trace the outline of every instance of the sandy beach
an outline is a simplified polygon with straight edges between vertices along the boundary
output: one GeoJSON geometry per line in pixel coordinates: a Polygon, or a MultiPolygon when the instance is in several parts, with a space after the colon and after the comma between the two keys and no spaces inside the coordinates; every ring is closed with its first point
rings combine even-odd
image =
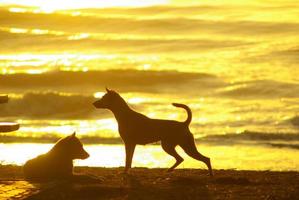
{"type": "Polygon", "coordinates": [[[215,176],[212,178],[209,177],[206,170],[190,169],[178,169],[171,173],[167,173],[164,169],[133,168],[128,175],[122,174],[123,168],[101,168],[79,167],[74,168],[76,173],[82,173],[100,177],[101,181],[97,182],[93,181],[81,181],[69,182],[65,181],[34,183],[24,180],[21,166],[3,165],[0,168],[0,195],[1,199],[120,199],[149,199],[170,199],[201,199],[205,200],[214,199],[261,199],[274,200],[278,199],[291,200],[298,199],[299,193],[299,172],[248,171],[224,170],[215,170],[215,176]]]}

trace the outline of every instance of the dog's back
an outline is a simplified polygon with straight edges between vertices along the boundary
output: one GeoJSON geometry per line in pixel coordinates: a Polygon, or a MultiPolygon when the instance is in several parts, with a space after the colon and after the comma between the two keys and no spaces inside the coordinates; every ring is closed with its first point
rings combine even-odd
{"type": "Polygon", "coordinates": [[[51,150],[47,153],[39,156],[33,159],[27,161],[23,167],[24,174],[26,178],[31,179],[60,179],[72,176],[73,172],[73,159],[85,159],[90,155],[84,150],[82,145],[78,138],[74,134],[64,138],[58,141],[51,150]]]}

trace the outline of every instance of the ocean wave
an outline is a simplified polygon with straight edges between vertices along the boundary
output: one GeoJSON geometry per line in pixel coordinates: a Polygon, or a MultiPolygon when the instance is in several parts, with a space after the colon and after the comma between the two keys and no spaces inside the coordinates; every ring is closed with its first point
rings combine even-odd
{"type": "MultiPolygon", "coordinates": [[[[259,145],[268,146],[274,148],[288,148],[296,150],[299,150],[299,134],[288,134],[270,133],[266,133],[245,131],[244,133],[240,134],[213,135],[200,138],[198,138],[195,140],[197,144],[228,145],[236,145],[234,144],[243,145],[259,145]]],[[[51,136],[50,134],[38,136],[16,136],[7,134],[9,135],[0,135],[1,142],[6,143],[54,143],[58,141],[61,137],[55,135],[51,136]]],[[[82,143],[91,145],[98,144],[123,144],[122,138],[118,137],[112,137],[90,136],[79,136],[82,143]]],[[[160,145],[160,141],[155,143],[152,143],[152,145],[160,145]]]]}
{"type": "Polygon", "coordinates": [[[269,145],[276,148],[289,148],[299,150],[299,144],[292,144],[278,143],[271,143],[266,145],[269,145]]]}
{"type": "Polygon", "coordinates": [[[241,82],[230,85],[225,88],[218,93],[221,95],[237,98],[284,98],[282,97],[289,98],[294,98],[299,97],[299,84],[291,83],[280,82],[272,80],[255,80],[253,81],[241,82]]]}
{"type": "Polygon", "coordinates": [[[220,85],[224,84],[220,78],[209,74],[191,73],[187,73],[172,71],[149,71],[127,70],[110,70],[108,71],[69,72],[61,71],[56,71],[40,74],[16,74],[0,75],[0,88],[2,92],[7,92],[11,93],[24,94],[20,97],[16,97],[12,95],[8,104],[2,104],[0,116],[5,118],[14,117],[29,119],[90,119],[98,116],[92,104],[95,100],[93,94],[99,91],[103,91],[106,86],[116,90],[122,93],[131,92],[170,94],[175,94],[179,90],[184,91],[184,94],[199,94],[203,95],[211,90],[211,88],[216,88],[220,85]],[[199,89],[194,92],[194,88],[190,89],[190,85],[195,86],[199,89]]]}
{"type": "Polygon", "coordinates": [[[299,143],[299,132],[298,134],[288,133],[264,133],[260,132],[244,131],[243,133],[237,134],[234,133],[221,135],[209,135],[202,138],[201,139],[201,140],[208,141],[221,141],[225,142],[230,141],[287,141],[298,141],[299,143]]]}
{"type": "Polygon", "coordinates": [[[132,53],[140,54],[145,52],[149,54],[152,52],[158,53],[165,52],[169,53],[174,52],[202,52],[202,51],[241,46],[255,44],[252,42],[248,42],[236,40],[222,40],[187,38],[180,38],[168,39],[164,37],[162,38],[141,37],[137,35],[136,37],[123,35],[121,39],[119,35],[107,34],[95,34],[85,33],[86,35],[79,33],[73,35],[71,34],[59,35],[57,36],[49,34],[42,35],[25,33],[21,34],[9,33],[0,31],[0,38],[5,38],[5,40],[9,40],[9,42],[5,42],[5,48],[0,48],[0,52],[6,53],[8,52],[23,51],[43,51],[47,52],[50,49],[55,49],[55,52],[73,51],[75,49],[82,51],[86,50],[94,52],[99,52],[103,51],[107,52],[132,53]],[[33,43],[30,41],[36,41],[33,43]],[[76,39],[69,39],[74,38],[76,39]]]}
{"type": "Polygon", "coordinates": [[[266,133],[260,132],[244,131],[243,133],[239,134],[212,135],[206,136],[202,138],[197,139],[198,144],[199,143],[210,143],[214,145],[261,145],[270,147],[275,148],[287,148],[297,150],[299,150],[299,132],[298,134],[288,133],[266,133]]]}
{"type": "Polygon", "coordinates": [[[295,116],[288,120],[289,122],[290,120],[291,124],[293,124],[294,126],[298,126],[299,128],[299,116],[295,116]]]}
{"type": "MultiPolygon", "coordinates": [[[[28,136],[24,137],[20,136],[2,135],[0,135],[0,141],[4,143],[55,143],[62,137],[54,136],[49,136],[34,137],[28,136]]],[[[85,144],[118,144],[122,143],[122,142],[121,138],[110,138],[94,136],[83,136],[85,137],[80,137],[80,140],[85,144]]]]}
{"type": "Polygon", "coordinates": [[[23,97],[19,98],[11,98],[9,103],[1,106],[0,117],[8,118],[8,117],[31,118],[42,119],[40,118],[57,119],[78,119],[91,117],[94,110],[92,104],[95,100],[95,98],[91,96],[77,95],[65,95],[57,93],[51,92],[45,93],[26,93],[23,97]]]}
{"type": "MultiPolygon", "coordinates": [[[[296,34],[299,28],[299,24],[296,19],[286,21],[281,19],[273,20],[273,15],[277,13],[277,7],[267,6],[271,14],[265,15],[262,22],[259,18],[261,7],[251,6],[252,12],[248,12],[249,7],[229,6],[210,6],[171,6],[165,7],[161,6],[129,9],[121,8],[90,9],[62,11],[57,11],[50,13],[27,12],[23,13],[12,11],[8,8],[0,8],[0,17],[1,25],[0,30],[7,30],[0,33],[1,44],[0,53],[31,52],[74,52],[83,51],[92,52],[148,54],[161,53],[185,53],[189,52],[195,54],[208,50],[218,51],[224,48],[231,50],[249,48],[262,43],[261,37],[276,35],[282,38],[288,38],[292,34],[296,34]],[[235,17],[228,13],[233,13],[239,17],[235,17]]],[[[289,12],[288,8],[279,9],[289,12]]],[[[296,51],[291,54],[295,57],[296,51]]]]}
{"type": "Polygon", "coordinates": [[[215,76],[216,75],[205,73],[196,73],[172,71],[136,70],[116,70],[98,71],[76,72],[54,70],[49,72],[40,74],[12,74],[0,75],[0,88],[2,92],[14,93],[23,93],[33,91],[57,91],[77,93],[81,91],[86,94],[96,92],[103,89],[107,86],[115,89],[121,92],[152,92],[157,93],[164,92],[173,93],[179,90],[185,93],[193,93],[199,95],[211,95],[222,96],[245,99],[290,98],[299,98],[299,84],[293,83],[282,82],[271,80],[255,80],[230,84],[224,81],[224,78],[215,76]],[[192,84],[192,90],[190,87],[192,84]]]}
{"type": "MultiPolygon", "coordinates": [[[[218,34],[216,33],[240,35],[265,34],[267,35],[271,34],[296,33],[299,27],[299,23],[291,23],[255,21],[244,21],[246,20],[236,21],[208,20],[187,18],[183,16],[179,17],[175,16],[166,18],[144,19],[136,17],[137,18],[128,18],[116,16],[112,17],[108,15],[104,16],[75,16],[59,14],[55,13],[51,14],[23,13],[11,13],[5,10],[0,10],[1,22],[3,26],[9,26],[13,24],[19,27],[35,27],[39,29],[47,29],[61,31],[81,32],[82,30],[90,32],[115,33],[140,34],[184,34],[189,33],[196,34],[203,33],[218,34]]],[[[155,7],[151,7],[154,11],[159,12],[159,8],[155,7]]],[[[177,10],[177,7],[172,8],[177,10]]]]}
{"type": "MultiPolygon", "coordinates": [[[[16,74],[0,75],[0,88],[2,91],[19,92],[24,92],[33,90],[37,91],[42,90],[42,91],[49,90],[69,92],[76,92],[81,91],[86,93],[90,92],[91,93],[103,89],[107,86],[122,92],[159,92],[163,91],[172,92],[176,91],[181,87],[186,88],[190,86],[190,84],[197,86],[198,90],[197,92],[204,91],[205,89],[214,88],[225,84],[221,79],[211,74],[199,73],[191,73],[172,71],[162,71],[116,70],[109,70],[105,71],[72,72],[60,71],[53,71],[48,73],[38,74],[16,74]]],[[[186,90],[187,93],[190,90],[186,90]]]]}
{"type": "MultiPolygon", "coordinates": [[[[209,135],[194,139],[198,143],[206,142],[211,143],[225,144],[228,143],[232,144],[239,141],[244,142],[249,141],[253,141],[258,142],[261,144],[273,144],[273,146],[281,144],[290,145],[294,145],[294,143],[287,144],[287,142],[299,142],[299,134],[287,133],[267,133],[259,132],[245,131],[239,134],[234,133],[230,133],[221,135],[209,135]]],[[[47,135],[42,134],[39,136],[32,136],[28,135],[24,136],[17,136],[9,134],[4,134],[0,135],[1,141],[6,142],[34,142],[49,143],[57,141],[60,137],[54,134],[53,135],[45,134],[47,135]]],[[[79,136],[81,140],[85,143],[91,144],[102,143],[107,143],[112,144],[121,142],[121,137],[103,137],[94,135],[96,136],[79,136]]]]}
{"type": "Polygon", "coordinates": [[[295,71],[297,70],[297,66],[299,59],[298,55],[299,53],[299,46],[296,44],[291,44],[291,47],[281,50],[277,49],[278,50],[274,50],[268,53],[264,53],[261,55],[254,56],[244,59],[244,61],[252,62],[256,63],[257,61],[260,62],[269,62],[270,59],[272,63],[274,63],[273,61],[277,62],[282,63],[288,67],[290,71],[295,71]]]}

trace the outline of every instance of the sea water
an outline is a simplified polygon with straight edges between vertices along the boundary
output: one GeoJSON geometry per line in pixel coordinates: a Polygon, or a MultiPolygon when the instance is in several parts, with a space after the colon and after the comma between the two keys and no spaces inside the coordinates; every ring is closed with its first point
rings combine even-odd
{"type": "MultiPolygon", "coordinates": [[[[9,103],[0,105],[0,121],[16,121],[22,126],[18,131],[0,134],[1,163],[21,165],[28,159],[45,152],[61,137],[68,135],[75,130],[92,156],[88,160],[75,162],[79,165],[113,167],[124,166],[124,148],[118,134],[117,124],[111,112],[94,108],[91,104],[105,93],[105,86],[118,91],[133,109],[153,118],[168,119],[183,121],[187,118],[185,110],[171,106],[172,102],[183,103],[191,107],[193,118],[190,127],[200,152],[211,157],[215,168],[226,168],[272,170],[298,170],[299,162],[297,158],[299,146],[299,73],[298,56],[299,4],[295,1],[259,1],[202,1],[198,3],[194,1],[174,1],[150,6],[132,7],[59,9],[48,11],[36,7],[12,6],[3,3],[0,8],[0,93],[9,95],[9,103]]],[[[165,153],[158,144],[137,147],[133,166],[152,167],[168,167],[174,162],[173,158],[165,153]]],[[[182,150],[177,150],[187,159],[180,167],[203,168],[202,164],[187,157],[182,150]]]]}

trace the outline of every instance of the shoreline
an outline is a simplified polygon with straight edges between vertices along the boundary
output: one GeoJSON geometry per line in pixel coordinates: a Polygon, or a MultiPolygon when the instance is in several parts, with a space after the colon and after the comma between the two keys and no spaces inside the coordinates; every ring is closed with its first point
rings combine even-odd
{"type": "Polygon", "coordinates": [[[79,167],[74,168],[75,173],[92,175],[101,178],[101,182],[86,181],[82,182],[62,183],[55,182],[31,183],[24,180],[21,166],[7,165],[0,165],[0,191],[0,198],[4,195],[14,195],[9,198],[22,199],[62,199],[101,199],[167,199],[233,199],[279,199],[292,200],[298,198],[299,194],[299,171],[282,171],[284,172],[272,171],[234,170],[214,170],[215,177],[208,177],[208,170],[196,169],[177,169],[173,172],[167,173],[164,168],[133,168],[129,174],[123,174],[123,168],[79,167]]]}
{"type": "MultiPolygon", "coordinates": [[[[299,151],[285,148],[271,148],[267,146],[245,145],[218,145],[212,146],[201,143],[197,147],[202,154],[210,157],[212,161],[212,165],[214,169],[254,170],[287,171],[299,171],[299,161],[295,159],[299,151]]],[[[114,145],[85,145],[84,147],[91,157],[87,159],[74,161],[75,166],[104,167],[116,167],[123,166],[125,161],[125,152],[124,145],[120,144],[114,145]]],[[[0,144],[0,152],[1,164],[5,165],[9,164],[22,165],[28,160],[49,151],[53,144],[11,143],[13,144],[0,144]]],[[[133,165],[135,167],[158,168],[166,168],[171,166],[175,162],[173,158],[163,151],[160,145],[147,145],[143,146],[139,145],[136,148],[133,165]]],[[[177,167],[180,169],[187,169],[191,168],[200,169],[206,169],[206,166],[202,163],[190,157],[178,146],[177,151],[184,159],[184,162],[177,167]]]]}

